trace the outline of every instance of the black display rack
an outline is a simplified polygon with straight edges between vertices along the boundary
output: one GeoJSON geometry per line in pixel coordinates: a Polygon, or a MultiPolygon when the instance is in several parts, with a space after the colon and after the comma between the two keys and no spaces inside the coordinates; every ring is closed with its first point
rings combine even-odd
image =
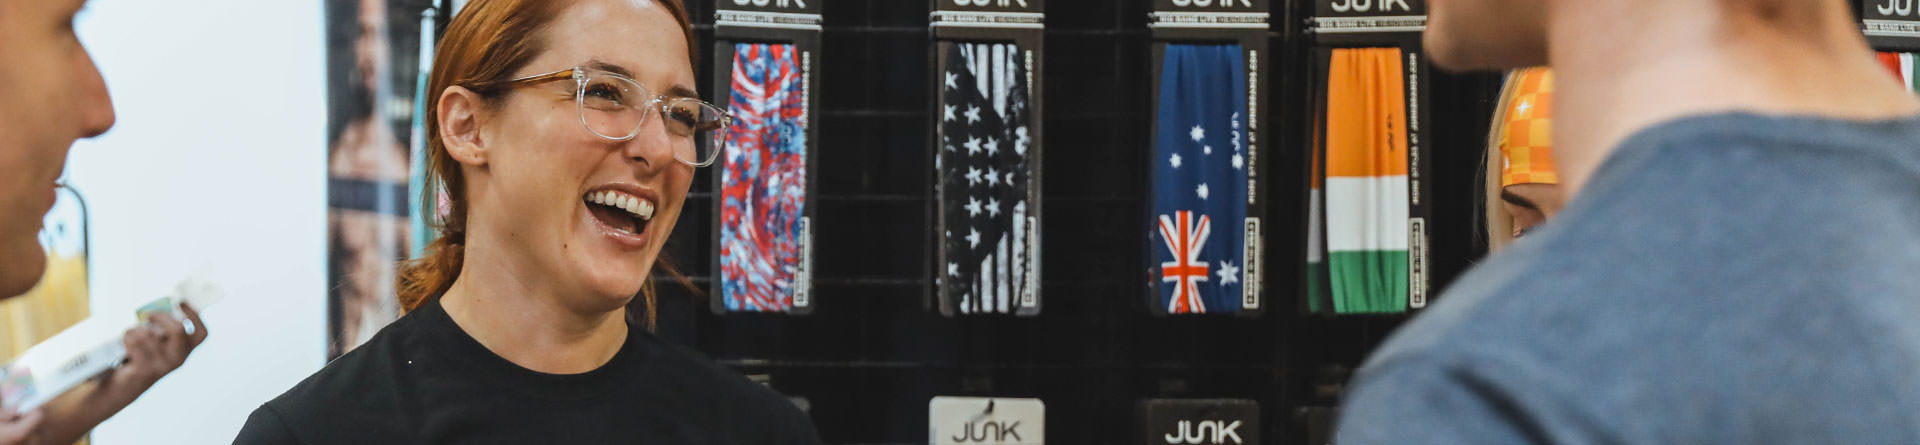
{"type": "MultiPolygon", "coordinates": [[[[1030,316],[946,317],[934,305],[931,261],[934,195],[929,192],[933,122],[931,3],[925,1],[837,0],[823,4],[817,105],[813,193],[812,312],[805,317],[711,312],[706,297],[678,288],[662,275],[658,336],[688,346],[804,401],[823,438],[831,444],[926,444],[929,402],[934,396],[1027,397],[1045,401],[1047,443],[1141,443],[1139,406],[1149,399],[1232,399],[1256,402],[1263,443],[1306,443],[1307,423],[1295,419],[1295,407],[1333,404],[1322,380],[1339,381],[1327,368],[1354,368],[1404,317],[1326,318],[1288,311],[1298,300],[1303,201],[1295,189],[1306,151],[1299,146],[1309,93],[1310,39],[1301,20],[1313,15],[1310,3],[1273,1],[1271,26],[1264,37],[1272,55],[1258,62],[1273,77],[1259,93],[1270,107],[1264,129],[1266,153],[1263,298],[1272,309],[1256,317],[1156,317],[1140,300],[1146,275],[1138,219],[1146,212],[1153,117],[1149,1],[1052,0],[1045,3],[1044,57],[1038,62],[1046,74],[1033,88],[1045,103],[1041,192],[1047,205],[1042,226],[1045,311],[1030,316]]],[[[1424,143],[1430,145],[1430,283],[1437,292],[1485,248],[1473,228],[1473,196],[1498,76],[1428,73],[1424,143]]],[[[684,212],[664,254],[700,288],[711,285],[713,212],[684,212]]],[[[715,48],[712,1],[692,1],[699,48],[715,48]]],[[[702,210],[714,205],[712,168],[699,169],[686,206],[702,210]]],[[[697,79],[715,79],[713,58],[695,61],[697,79]]],[[[702,92],[723,91],[705,83],[702,92]]]]}

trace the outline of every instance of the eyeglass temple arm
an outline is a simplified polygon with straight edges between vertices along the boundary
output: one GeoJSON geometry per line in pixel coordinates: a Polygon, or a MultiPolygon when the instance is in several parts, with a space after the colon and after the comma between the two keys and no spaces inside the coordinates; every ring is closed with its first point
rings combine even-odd
{"type": "Polygon", "coordinates": [[[534,84],[558,80],[571,79],[574,75],[575,69],[570,68],[564,70],[501,81],[475,83],[470,88],[481,90],[534,84]]]}

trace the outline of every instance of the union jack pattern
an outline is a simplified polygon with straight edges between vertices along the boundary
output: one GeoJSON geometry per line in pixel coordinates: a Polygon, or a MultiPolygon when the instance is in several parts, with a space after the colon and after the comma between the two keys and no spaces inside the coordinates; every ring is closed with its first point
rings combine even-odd
{"type": "Polygon", "coordinates": [[[1172,253],[1175,260],[1162,263],[1162,281],[1176,283],[1172,294],[1168,299],[1167,312],[1172,313],[1203,312],[1207,310],[1205,302],[1200,298],[1199,282],[1208,281],[1209,265],[1200,257],[1210,233],[1210,217],[1201,214],[1196,222],[1192,211],[1177,211],[1175,216],[1161,215],[1159,219],[1159,229],[1167,247],[1172,253]]]}

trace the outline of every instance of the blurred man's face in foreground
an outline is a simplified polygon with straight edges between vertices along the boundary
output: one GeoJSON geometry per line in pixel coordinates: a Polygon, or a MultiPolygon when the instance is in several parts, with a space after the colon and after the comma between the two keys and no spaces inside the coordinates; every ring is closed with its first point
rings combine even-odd
{"type": "Polygon", "coordinates": [[[55,184],[61,174],[70,147],[76,140],[101,134],[113,125],[114,113],[103,80],[73,29],[74,18],[84,4],[84,0],[0,0],[0,119],[0,299],[20,294],[33,287],[45,268],[45,255],[37,237],[43,217],[54,203],[55,184]]]}
{"type": "Polygon", "coordinates": [[[1546,65],[1546,3],[1552,0],[1429,0],[1428,27],[1424,34],[1424,45],[1437,65],[1453,70],[1494,70],[1546,65]]]}

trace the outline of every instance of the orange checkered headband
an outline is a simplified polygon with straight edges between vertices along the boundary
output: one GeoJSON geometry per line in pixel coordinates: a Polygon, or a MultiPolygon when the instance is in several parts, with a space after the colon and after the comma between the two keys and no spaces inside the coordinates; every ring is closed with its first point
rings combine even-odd
{"type": "Polygon", "coordinates": [[[1546,68],[1529,68],[1515,72],[1509,78],[1511,92],[1507,99],[1499,132],[1499,145],[1502,157],[1501,182],[1502,187],[1528,183],[1558,184],[1551,146],[1551,117],[1553,100],[1552,71],[1546,68]]]}

